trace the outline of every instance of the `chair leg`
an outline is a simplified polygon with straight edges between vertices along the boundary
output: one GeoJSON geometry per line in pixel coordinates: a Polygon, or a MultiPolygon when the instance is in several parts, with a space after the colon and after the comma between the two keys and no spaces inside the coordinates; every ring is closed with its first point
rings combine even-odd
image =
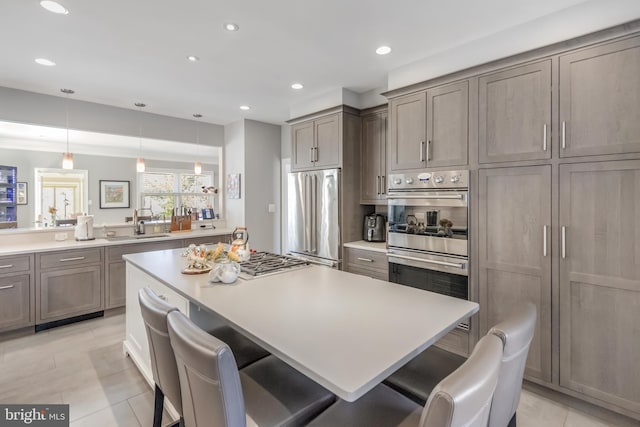
{"type": "Polygon", "coordinates": [[[516,427],[516,414],[515,412],[509,423],[507,427],[516,427]]]}
{"type": "Polygon", "coordinates": [[[154,410],[153,427],[161,427],[162,423],[162,419],[164,406],[164,395],[161,389],[160,389],[156,383],[155,387],[154,410]]]}

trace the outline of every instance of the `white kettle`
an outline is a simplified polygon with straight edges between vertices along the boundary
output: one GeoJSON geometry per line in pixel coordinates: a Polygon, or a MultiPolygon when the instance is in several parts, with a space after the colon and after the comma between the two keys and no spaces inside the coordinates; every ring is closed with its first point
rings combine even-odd
{"type": "Polygon", "coordinates": [[[76,241],[94,240],[93,226],[94,216],[92,215],[77,215],[77,221],[74,234],[76,241]]]}

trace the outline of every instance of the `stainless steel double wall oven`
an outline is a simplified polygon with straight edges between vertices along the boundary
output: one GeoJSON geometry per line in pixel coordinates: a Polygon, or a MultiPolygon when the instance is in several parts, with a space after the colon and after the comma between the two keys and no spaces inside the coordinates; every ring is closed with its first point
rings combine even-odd
{"type": "Polygon", "coordinates": [[[468,170],[459,170],[390,175],[388,195],[388,243],[389,281],[464,299],[469,299],[468,262],[469,174],[468,170]]]}

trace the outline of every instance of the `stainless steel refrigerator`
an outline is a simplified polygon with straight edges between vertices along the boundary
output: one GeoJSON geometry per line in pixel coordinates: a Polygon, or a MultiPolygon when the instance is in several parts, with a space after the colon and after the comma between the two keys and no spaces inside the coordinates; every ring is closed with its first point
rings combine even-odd
{"type": "Polygon", "coordinates": [[[340,169],[327,169],[324,170],[290,173],[288,177],[288,251],[294,255],[303,257],[312,261],[335,267],[340,264],[339,251],[341,240],[340,213],[340,182],[341,174],[340,169]]]}

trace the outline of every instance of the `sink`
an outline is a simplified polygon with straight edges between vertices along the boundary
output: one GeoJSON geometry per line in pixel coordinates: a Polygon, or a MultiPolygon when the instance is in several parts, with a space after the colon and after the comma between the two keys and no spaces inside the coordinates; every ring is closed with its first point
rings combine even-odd
{"type": "Polygon", "coordinates": [[[168,237],[171,235],[165,234],[144,234],[146,235],[122,236],[116,236],[106,237],[106,240],[111,241],[137,240],[156,238],[168,237]]]}

